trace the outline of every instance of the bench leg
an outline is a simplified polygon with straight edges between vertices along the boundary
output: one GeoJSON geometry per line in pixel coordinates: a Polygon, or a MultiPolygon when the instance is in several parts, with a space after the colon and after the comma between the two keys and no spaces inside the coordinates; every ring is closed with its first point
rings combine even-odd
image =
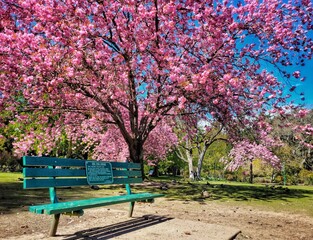
{"type": "Polygon", "coordinates": [[[50,231],[49,236],[55,236],[56,234],[59,221],[60,217],[60,214],[54,214],[52,217],[52,219],[50,231]]]}
{"type": "Polygon", "coordinates": [[[130,202],[129,215],[127,216],[132,217],[134,207],[135,203],[136,202],[130,202]]]}

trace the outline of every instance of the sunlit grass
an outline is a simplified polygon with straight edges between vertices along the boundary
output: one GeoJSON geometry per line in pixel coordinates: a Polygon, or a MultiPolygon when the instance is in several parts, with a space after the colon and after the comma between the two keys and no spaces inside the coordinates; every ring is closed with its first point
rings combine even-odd
{"type": "MultiPolygon", "coordinates": [[[[313,217],[313,186],[290,186],[286,187],[278,186],[268,186],[260,184],[254,184],[231,182],[224,182],[220,181],[216,182],[211,181],[191,182],[182,178],[164,177],[159,178],[154,178],[150,181],[133,187],[133,192],[145,191],[162,193],[166,195],[166,200],[190,201],[210,204],[211,202],[218,203],[222,205],[247,206],[255,207],[261,209],[279,212],[302,213],[313,217]],[[207,197],[202,196],[203,191],[206,191],[207,197]]],[[[47,189],[24,190],[22,187],[22,174],[16,173],[0,173],[0,212],[5,213],[12,213],[20,210],[27,211],[27,206],[49,202],[49,195],[47,189]]],[[[100,190],[93,190],[88,187],[76,187],[57,190],[62,201],[74,199],[84,199],[88,198],[124,194],[125,190],[122,186],[110,185],[100,186],[100,190]]]]}
{"type": "Polygon", "coordinates": [[[269,210],[279,212],[302,213],[313,217],[313,186],[280,186],[260,184],[253,184],[236,182],[216,181],[208,181],[192,182],[179,178],[173,183],[173,179],[167,179],[166,177],[157,179],[158,181],[170,184],[169,188],[166,192],[167,198],[178,200],[196,201],[209,203],[212,202],[230,205],[241,206],[247,206],[256,207],[262,210],[269,210]],[[205,191],[209,197],[204,197],[201,193],[205,191]]]}
{"type": "Polygon", "coordinates": [[[0,171],[0,184],[5,183],[10,183],[19,181],[18,177],[19,178],[22,178],[22,174],[20,173],[1,173],[0,171]]]}

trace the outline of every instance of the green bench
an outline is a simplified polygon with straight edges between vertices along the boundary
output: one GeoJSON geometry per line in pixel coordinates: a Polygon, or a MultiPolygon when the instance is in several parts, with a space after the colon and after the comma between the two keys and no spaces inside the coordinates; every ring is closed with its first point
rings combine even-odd
{"type": "Polygon", "coordinates": [[[42,205],[30,206],[29,211],[38,214],[44,214],[53,215],[49,236],[55,236],[59,222],[60,214],[74,215],[83,216],[83,209],[91,208],[121,203],[130,202],[129,217],[131,217],[133,212],[135,201],[141,201],[152,200],[155,198],[164,196],[163,194],[145,193],[132,193],[130,184],[143,182],[142,177],[141,166],[137,163],[115,162],[109,162],[85,160],[73,159],[67,159],[47,157],[37,157],[23,156],[23,189],[49,188],[50,199],[51,203],[42,205]],[[84,186],[103,185],[101,184],[124,184],[126,187],[126,194],[124,195],[79,200],[59,202],[57,194],[57,188],[84,186]]]}

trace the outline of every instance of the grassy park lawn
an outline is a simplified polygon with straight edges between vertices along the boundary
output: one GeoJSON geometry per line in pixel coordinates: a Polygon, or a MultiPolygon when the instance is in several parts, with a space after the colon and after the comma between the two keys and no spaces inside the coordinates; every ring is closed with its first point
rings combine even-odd
{"type": "MultiPolygon", "coordinates": [[[[222,204],[241,206],[249,206],[258,208],[261,210],[269,210],[277,212],[282,212],[299,213],[311,216],[313,216],[313,186],[280,186],[260,184],[254,184],[235,182],[212,181],[192,182],[186,182],[182,181],[174,185],[170,184],[169,188],[166,192],[166,196],[170,199],[205,202],[207,203],[212,202],[218,202],[222,204]],[[209,197],[203,197],[201,194],[204,190],[209,197]]],[[[156,179],[154,180],[163,182],[164,184],[170,182],[168,179],[162,180],[156,179]]]]}
{"type": "MultiPolygon", "coordinates": [[[[306,215],[313,216],[313,186],[289,186],[285,187],[277,186],[273,187],[259,184],[254,184],[231,182],[206,182],[189,182],[177,177],[174,182],[172,179],[159,177],[150,182],[146,182],[142,185],[134,187],[134,191],[142,191],[161,192],[166,195],[166,200],[190,201],[209,204],[210,202],[219,203],[222,205],[247,206],[255,207],[255,208],[280,212],[300,213],[306,215]],[[168,190],[162,190],[161,186],[165,187],[168,190]],[[205,196],[201,193],[206,191],[205,196]]],[[[14,213],[22,210],[27,212],[27,206],[34,204],[49,203],[48,193],[47,189],[23,190],[21,178],[23,174],[17,173],[0,173],[0,213],[14,213]]],[[[87,187],[64,189],[57,190],[64,201],[72,199],[80,199],[110,195],[117,195],[126,192],[121,187],[109,185],[107,186],[100,186],[100,190],[92,190],[87,187]]]]}

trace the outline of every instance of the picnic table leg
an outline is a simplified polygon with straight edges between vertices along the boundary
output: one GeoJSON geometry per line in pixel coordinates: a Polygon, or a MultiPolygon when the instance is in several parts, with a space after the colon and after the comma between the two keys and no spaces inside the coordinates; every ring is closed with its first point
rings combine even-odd
{"type": "Polygon", "coordinates": [[[59,221],[60,217],[60,214],[54,214],[52,217],[52,219],[50,231],[49,236],[55,236],[56,234],[59,221]]]}

